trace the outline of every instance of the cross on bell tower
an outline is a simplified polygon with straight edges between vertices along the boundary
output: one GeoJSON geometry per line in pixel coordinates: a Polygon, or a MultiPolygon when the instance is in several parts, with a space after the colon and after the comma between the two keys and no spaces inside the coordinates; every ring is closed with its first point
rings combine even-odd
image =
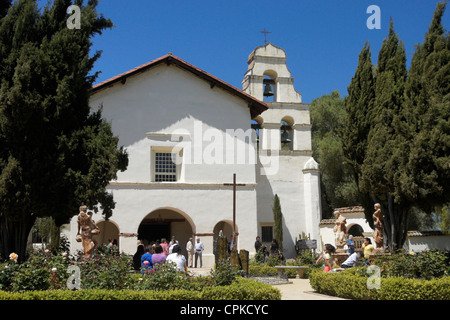
{"type": "Polygon", "coordinates": [[[267,31],[265,27],[263,31],[259,31],[259,32],[264,34],[265,42],[266,45],[267,43],[267,34],[272,33],[272,32],[267,31]]]}

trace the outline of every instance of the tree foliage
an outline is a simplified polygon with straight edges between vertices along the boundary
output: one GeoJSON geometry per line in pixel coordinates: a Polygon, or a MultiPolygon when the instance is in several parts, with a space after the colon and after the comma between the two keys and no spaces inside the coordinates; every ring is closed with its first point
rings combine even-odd
{"type": "Polygon", "coordinates": [[[81,7],[81,29],[69,29],[66,25],[67,15],[66,11],[73,1],[57,0],[40,11],[34,0],[21,0],[13,3],[8,12],[0,21],[0,231],[0,254],[5,257],[14,250],[23,260],[27,236],[37,217],[52,216],[58,226],[68,222],[73,215],[78,213],[78,207],[84,203],[95,210],[102,209],[106,216],[110,215],[114,206],[113,198],[105,189],[110,180],[114,179],[118,170],[125,170],[128,156],[117,146],[118,138],[113,136],[110,125],[101,117],[101,110],[91,110],[89,103],[90,90],[98,74],[90,74],[95,62],[100,56],[100,51],[91,55],[91,37],[112,26],[112,22],[96,12],[97,1],[91,0],[84,6],[81,0],[74,3],[81,7]]]}
{"type": "Polygon", "coordinates": [[[366,43],[359,57],[359,64],[348,88],[349,96],[345,101],[346,113],[346,123],[341,133],[344,155],[353,168],[366,212],[370,216],[373,211],[373,202],[380,202],[385,218],[385,231],[389,248],[396,249],[402,246],[406,238],[408,212],[415,206],[429,213],[437,207],[450,201],[450,75],[450,36],[444,33],[442,21],[446,3],[438,3],[423,44],[417,45],[408,74],[406,67],[406,58],[404,46],[395,33],[392,20],[389,33],[380,50],[376,69],[372,66],[369,49],[366,43]]]}
{"type": "Polygon", "coordinates": [[[312,127],[312,142],[313,156],[319,164],[321,169],[321,177],[322,216],[331,218],[335,207],[336,208],[358,203],[358,192],[354,177],[353,172],[349,166],[345,164],[341,140],[338,134],[338,129],[344,125],[345,113],[344,100],[338,91],[334,91],[330,94],[326,94],[312,101],[310,110],[312,127]]]}
{"type": "Polygon", "coordinates": [[[282,212],[280,202],[280,200],[277,194],[275,194],[273,204],[274,226],[274,238],[277,240],[280,252],[283,252],[283,223],[282,212]]]}

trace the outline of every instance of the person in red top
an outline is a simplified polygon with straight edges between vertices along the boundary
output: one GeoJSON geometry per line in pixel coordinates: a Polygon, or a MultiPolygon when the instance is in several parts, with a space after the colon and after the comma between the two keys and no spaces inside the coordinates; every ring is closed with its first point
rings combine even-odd
{"type": "Polygon", "coordinates": [[[169,245],[164,237],[163,239],[162,237],[160,245],[163,249],[163,254],[165,254],[167,256],[169,253],[169,245]]]}

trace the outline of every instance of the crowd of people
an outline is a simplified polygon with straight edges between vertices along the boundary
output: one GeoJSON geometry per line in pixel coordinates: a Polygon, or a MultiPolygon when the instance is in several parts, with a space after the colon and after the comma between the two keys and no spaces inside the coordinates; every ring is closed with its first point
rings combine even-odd
{"type": "Polygon", "coordinates": [[[134,270],[144,273],[148,272],[158,264],[173,263],[173,264],[177,271],[181,271],[186,272],[190,268],[199,266],[202,267],[202,254],[204,250],[204,246],[199,237],[194,244],[192,237],[190,238],[186,244],[186,249],[188,257],[186,258],[179,243],[179,242],[174,235],[169,242],[164,238],[151,243],[145,247],[143,243],[138,243],[137,250],[133,257],[133,264],[134,270]]]}
{"type": "MultiPolygon", "coordinates": [[[[334,271],[340,271],[344,269],[355,267],[361,257],[361,253],[356,250],[352,235],[349,235],[344,246],[344,250],[348,255],[347,259],[338,267],[340,268],[335,268],[334,271]]],[[[334,261],[332,255],[336,252],[336,248],[330,244],[325,244],[322,254],[319,257],[316,262],[318,265],[322,260],[323,271],[328,272],[333,271],[334,261]]],[[[365,266],[370,265],[370,256],[375,249],[374,245],[372,243],[370,238],[366,237],[362,246],[363,251],[364,263],[365,266]]]]}
{"type": "Polygon", "coordinates": [[[268,248],[261,242],[261,238],[257,235],[256,240],[254,245],[255,249],[256,255],[258,258],[259,256],[260,262],[265,262],[270,258],[268,257],[274,256],[278,257],[282,264],[285,264],[286,260],[282,252],[280,249],[278,242],[276,239],[272,239],[272,241],[268,248]]]}

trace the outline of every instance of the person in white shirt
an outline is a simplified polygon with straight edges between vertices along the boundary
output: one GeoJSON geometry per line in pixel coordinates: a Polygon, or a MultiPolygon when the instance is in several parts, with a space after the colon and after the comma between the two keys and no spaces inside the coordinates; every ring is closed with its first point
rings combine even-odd
{"type": "Polygon", "coordinates": [[[204,245],[203,244],[200,240],[200,238],[197,238],[194,250],[195,250],[195,268],[197,268],[197,262],[199,257],[200,259],[200,268],[202,268],[202,253],[204,249],[204,245]]]}
{"type": "Polygon", "coordinates": [[[171,241],[169,243],[169,253],[170,255],[173,251],[173,249],[175,245],[179,245],[178,240],[176,240],[175,236],[172,236],[171,241]]]}
{"type": "Polygon", "coordinates": [[[192,236],[187,243],[186,246],[186,250],[188,253],[188,264],[189,268],[192,268],[193,264],[194,249],[194,245],[192,241],[192,236]]]}
{"type": "Polygon", "coordinates": [[[179,271],[187,271],[187,267],[186,260],[185,256],[183,255],[181,251],[181,247],[178,245],[174,245],[173,248],[173,253],[169,254],[166,259],[166,263],[175,263],[176,265],[176,270],[179,271]]]}
{"type": "Polygon", "coordinates": [[[356,266],[356,264],[360,255],[360,253],[358,252],[354,252],[341,264],[341,268],[350,268],[356,266]]]}

